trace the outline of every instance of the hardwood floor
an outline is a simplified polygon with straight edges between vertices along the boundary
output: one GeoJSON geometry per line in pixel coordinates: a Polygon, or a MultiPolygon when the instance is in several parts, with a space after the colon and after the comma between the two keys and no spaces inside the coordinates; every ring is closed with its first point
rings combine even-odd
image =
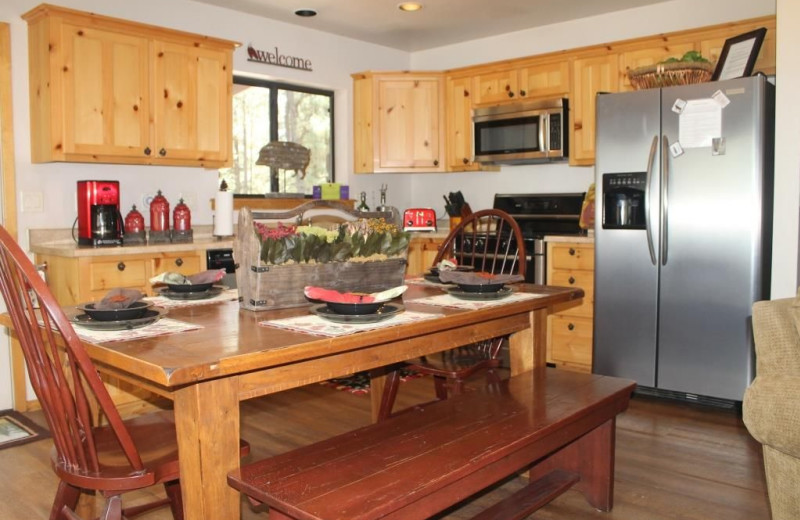
{"type": "MultiPolygon", "coordinates": [[[[615,505],[610,514],[594,511],[577,492],[569,491],[531,517],[542,520],[592,519],[617,520],[752,520],[769,519],[769,513],[760,446],[750,437],[736,413],[636,396],[617,422],[615,505]]],[[[369,399],[319,385],[310,386],[246,402],[242,407],[242,433],[252,444],[252,457],[260,458],[281,452],[368,424],[369,420],[369,399]]],[[[57,481],[49,465],[50,440],[44,440],[0,451],[0,520],[35,520],[47,518],[57,481]]],[[[459,520],[469,518],[488,505],[521,487],[520,479],[513,479],[436,518],[459,520]]],[[[398,406],[406,406],[432,397],[432,383],[426,379],[418,379],[402,384],[398,398],[398,406]]],[[[267,513],[255,510],[243,499],[243,520],[267,520],[267,513]]],[[[137,518],[148,520],[167,520],[172,518],[167,508],[137,518]]],[[[125,504],[137,503],[143,494],[125,496],[125,504]]]]}

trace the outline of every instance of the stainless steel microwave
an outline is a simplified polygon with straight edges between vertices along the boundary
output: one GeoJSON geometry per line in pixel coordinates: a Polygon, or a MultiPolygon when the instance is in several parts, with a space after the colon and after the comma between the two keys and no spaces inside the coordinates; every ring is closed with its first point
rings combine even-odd
{"type": "Polygon", "coordinates": [[[494,164],[525,164],[568,159],[568,100],[560,98],[546,101],[528,101],[506,105],[478,108],[472,110],[473,132],[473,155],[476,162],[494,164]]]}

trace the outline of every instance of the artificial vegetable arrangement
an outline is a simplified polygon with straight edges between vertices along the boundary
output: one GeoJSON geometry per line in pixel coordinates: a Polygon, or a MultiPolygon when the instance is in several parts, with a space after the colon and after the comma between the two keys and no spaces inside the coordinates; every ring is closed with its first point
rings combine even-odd
{"type": "Polygon", "coordinates": [[[347,222],[330,229],[315,225],[297,226],[289,226],[281,224],[274,228],[254,221],[254,227],[261,244],[260,258],[265,264],[278,265],[289,263],[318,263],[377,260],[402,255],[407,249],[411,234],[401,231],[396,225],[387,223],[384,219],[361,219],[351,222],[347,222]]]}

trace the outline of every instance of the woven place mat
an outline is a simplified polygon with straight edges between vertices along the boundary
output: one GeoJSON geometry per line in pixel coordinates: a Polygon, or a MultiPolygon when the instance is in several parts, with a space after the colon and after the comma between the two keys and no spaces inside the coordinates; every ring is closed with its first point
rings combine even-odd
{"type": "Polygon", "coordinates": [[[234,300],[238,299],[238,289],[228,289],[213,297],[204,299],[192,300],[184,300],[172,299],[162,296],[155,296],[143,298],[146,301],[151,302],[156,306],[168,308],[195,306],[234,300]]]}
{"type": "Polygon", "coordinates": [[[441,314],[425,313],[407,310],[397,315],[379,322],[362,324],[346,323],[336,323],[312,314],[282,319],[262,321],[259,325],[281,328],[309,334],[334,337],[421,321],[443,316],[441,314]]]}
{"type": "Polygon", "coordinates": [[[413,278],[405,279],[404,283],[409,284],[413,284],[434,287],[442,288],[449,287],[453,287],[453,285],[451,284],[438,283],[427,280],[423,277],[417,277],[413,278]]]}
{"type": "Polygon", "coordinates": [[[485,300],[481,301],[460,299],[449,294],[445,294],[417,299],[408,301],[410,303],[421,304],[472,310],[501,305],[513,302],[537,298],[545,297],[545,294],[515,292],[507,297],[493,300],[485,300]]]}
{"type": "Polygon", "coordinates": [[[154,323],[143,327],[131,329],[109,331],[93,330],[83,328],[78,325],[74,326],[75,331],[81,339],[94,343],[99,343],[139,339],[194,330],[202,328],[201,326],[168,318],[163,318],[154,323]]]}

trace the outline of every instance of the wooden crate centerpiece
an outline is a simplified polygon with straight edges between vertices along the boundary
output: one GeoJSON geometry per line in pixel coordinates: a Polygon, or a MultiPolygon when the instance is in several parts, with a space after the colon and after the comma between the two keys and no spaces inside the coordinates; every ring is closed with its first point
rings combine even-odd
{"type": "Polygon", "coordinates": [[[236,277],[241,307],[254,311],[294,307],[309,304],[303,293],[304,286],[310,285],[345,291],[370,293],[402,285],[407,261],[409,234],[380,219],[361,219],[323,227],[315,225],[296,226],[280,223],[271,226],[254,219],[249,207],[239,211],[238,233],[234,243],[234,258],[238,265],[236,277]]]}

